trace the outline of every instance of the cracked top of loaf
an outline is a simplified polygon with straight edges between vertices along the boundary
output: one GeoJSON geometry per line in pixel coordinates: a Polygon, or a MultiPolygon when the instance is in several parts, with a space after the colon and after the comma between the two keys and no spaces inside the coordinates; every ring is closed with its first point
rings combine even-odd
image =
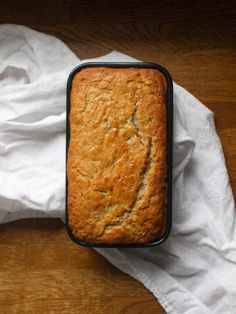
{"type": "Polygon", "coordinates": [[[70,139],[68,151],[67,171],[68,185],[68,209],[69,225],[75,237],[82,241],[89,242],[113,244],[136,244],[147,243],[163,236],[166,226],[166,156],[167,152],[166,81],[164,75],[157,70],[141,68],[122,68],[88,67],[79,71],[73,78],[70,99],[71,108],[69,117],[70,125],[70,139]]]}

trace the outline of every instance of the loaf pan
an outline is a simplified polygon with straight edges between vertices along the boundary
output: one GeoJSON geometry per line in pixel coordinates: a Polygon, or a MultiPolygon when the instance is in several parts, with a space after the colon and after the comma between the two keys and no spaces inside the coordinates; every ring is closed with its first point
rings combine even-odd
{"type": "Polygon", "coordinates": [[[118,244],[96,243],[86,242],[82,241],[74,236],[69,226],[69,213],[67,205],[68,191],[68,180],[66,174],[66,178],[65,219],[65,223],[67,231],[69,236],[74,242],[83,246],[89,247],[106,248],[143,248],[152,247],[158,245],[162,243],[167,239],[169,235],[171,230],[172,216],[172,167],[173,133],[173,84],[172,79],[169,73],[163,66],[154,63],[144,62],[106,63],[90,62],[92,63],[85,63],[78,66],[73,69],[68,78],[67,85],[67,103],[66,126],[66,162],[67,162],[70,137],[70,125],[69,121],[70,109],[70,96],[72,85],[73,79],[77,72],[84,68],[91,67],[99,67],[122,68],[130,68],[128,67],[137,68],[149,68],[157,70],[161,72],[165,76],[167,84],[166,104],[167,106],[167,174],[166,178],[167,184],[167,192],[166,215],[166,230],[164,234],[161,238],[155,239],[154,241],[142,244],[118,244]]]}

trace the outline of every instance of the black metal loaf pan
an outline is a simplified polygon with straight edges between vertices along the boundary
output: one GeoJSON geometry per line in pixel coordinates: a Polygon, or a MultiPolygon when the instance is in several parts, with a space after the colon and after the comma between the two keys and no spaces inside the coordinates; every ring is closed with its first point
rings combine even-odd
{"type": "Polygon", "coordinates": [[[164,242],[168,237],[170,233],[171,228],[172,216],[172,157],[173,135],[173,84],[172,79],[169,73],[165,68],[158,64],[142,62],[109,63],[99,63],[93,62],[91,63],[85,63],[80,65],[73,69],[68,78],[67,85],[67,102],[66,135],[66,161],[67,163],[68,152],[70,137],[70,125],[69,121],[70,109],[70,95],[72,86],[72,82],[75,75],[79,71],[84,68],[91,67],[99,67],[122,68],[148,68],[155,69],[161,72],[165,76],[167,84],[167,93],[166,97],[167,113],[167,178],[166,176],[167,184],[167,193],[166,216],[166,230],[163,236],[151,242],[142,244],[116,244],[96,243],[84,242],[74,236],[69,226],[69,213],[67,205],[68,188],[68,184],[67,175],[66,176],[66,199],[65,203],[66,213],[66,227],[68,234],[73,241],[78,244],[89,247],[112,248],[139,248],[150,247],[158,245],[164,242]]]}

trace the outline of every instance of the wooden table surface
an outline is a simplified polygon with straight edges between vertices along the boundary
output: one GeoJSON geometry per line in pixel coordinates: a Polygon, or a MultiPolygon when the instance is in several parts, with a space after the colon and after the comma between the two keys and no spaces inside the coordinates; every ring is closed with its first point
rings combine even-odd
{"type": "MultiPolygon", "coordinates": [[[[233,191],[236,196],[236,43],[236,16],[235,1],[65,1],[25,1],[21,0],[15,1],[3,0],[0,4],[0,23],[14,23],[27,25],[36,29],[60,37],[81,59],[103,55],[114,49],[143,60],[160,63],[169,69],[175,81],[185,87],[215,113],[217,130],[222,142],[233,191]]],[[[56,219],[30,219],[0,226],[0,314],[63,313],[67,314],[80,313],[127,313],[165,313],[152,295],[142,285],[116,269],[93,250],[77,246],[69,240],[62,223],[56,219]]]]}

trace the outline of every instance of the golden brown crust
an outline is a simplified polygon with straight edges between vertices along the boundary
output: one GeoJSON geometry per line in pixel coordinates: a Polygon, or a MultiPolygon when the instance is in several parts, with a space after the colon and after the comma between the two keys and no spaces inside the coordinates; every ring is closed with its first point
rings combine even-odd
{"type": "Polygon", "coordinates": [[[162,236],[166,227],[166,133],[166,106],[165,102],[166,86],[166,80],[160,72],[152,69],[134,68],[113,68],[97,67],[95,68],[84,68],[76,74],[73,80],[70,100],[71,104],[70,121],[70,139],[67,164],[69,225],[74,235],[82,241],[91,242],[116,244],[139,243],[147,243],[162,236]]]}

